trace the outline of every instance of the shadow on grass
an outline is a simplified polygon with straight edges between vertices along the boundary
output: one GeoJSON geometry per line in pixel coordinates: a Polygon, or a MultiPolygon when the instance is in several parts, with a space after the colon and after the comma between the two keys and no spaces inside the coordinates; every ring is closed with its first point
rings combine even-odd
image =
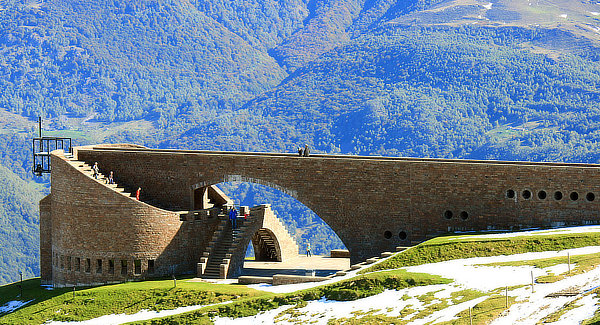
{"type": "MultiPolygon", "coordinates": [[[[0,286],[0,307],[11,301],[24,301],[22,302],[33,300],[32,303],[38,303],[64,294],[74,289],[70,288],[64,288],[48,290],[46,288],[41,286],[41,278],[34,278],[25,280],[22,282],[17,282],[2,286],[0,286]],[[21,297],[21,283],[23,288],[21,297]]],[[[0,312],[0,316],[7,314],[0,312]]]]}

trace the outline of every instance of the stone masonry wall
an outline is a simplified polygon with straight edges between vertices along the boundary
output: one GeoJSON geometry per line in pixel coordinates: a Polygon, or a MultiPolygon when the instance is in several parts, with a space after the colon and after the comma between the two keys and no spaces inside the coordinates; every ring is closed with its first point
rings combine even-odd
{"type": "MultiPolygon", "coordinates": [[[[215,221],[205,218],[198,220],[180,221],[180,213],[162,210],[119,193],[105,185],[80,172],[67,161],[60,152],[52,152],[51,204],[51,222],[47,222],[46,215],[42,211],[41,239],[42,249],[51,241],[52,253],[51,271],[52,281],[55,286],[109,283],[167,275],[173,273],[193,273],[197,262],[213,231],[216,226],[215,221]],[[46,231],[47,224],[51,224],[50,232],[46,231]]],[[[43,276],[48,274],[47,259],[42,257],[43,276]]]]}
{"type": "Polygon", "coordinates": [[[299,253],[299,249],[298,245],[294,239],[285,227],[281,222],[275,215],[272,209],[268,205],[264,209],[264,214],[263,223],[261,227],[269,230],[274,236],[274,238],[278,243],[281,255],[282,261],[286,261],[292,258],[297,257],[299,253]]]}
{"type": "Polygon", "coordinates": [[[52,242],[51,231],[52,227],[51,218],[51,195],[48,195],[39,201],[40,217],[40,260],[41,280],[42,284],[52,284],[52,242]]]}
{"type": "Polygon", "coordinates": [[[159,206],[176,210],[189,208],[193,203],[192,188],[235,180],[255,182],[281,189],[296,198],[317,214],[336,232],[350,252],[352,262],[360,261],[396,247],[413,244],[452,230],[514,229],[529,227],[547,227],[565,224],[597,224],[600,220],[599,165],[501,162],[314,155],[310,157],[300,157],[290,154],[274,154],[131,149],[122,150],[98,146],[78,149],[79,158],[89,163],[98,161],[101,168],[114,170],[116,179],[134,187],[141,186],[145,197],[159,206]]]}

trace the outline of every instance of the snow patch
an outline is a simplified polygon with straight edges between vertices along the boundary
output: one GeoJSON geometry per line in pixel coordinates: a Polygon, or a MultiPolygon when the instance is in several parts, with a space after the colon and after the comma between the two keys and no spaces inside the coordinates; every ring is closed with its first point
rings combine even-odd
{"type": "Polygon", "coordinates": [[[569,16],[566,14],[561,14],[560,17],[562,18],[566,18],[569,16]]]}
{"type": "Polygon", "coordinates": [[[491,2],[490,2],[486,5],[482,5],[485,9],[489,9],[488,10],[492,8],[493,3],[491,2]]]}
{"type": "Polygon", "coordinates": [[[600,15],[600,13],[598,12],[590,12],[590,14],[593,14],[591,15],[596,16],[600,15]]]}
{"type": "Polygon", "coordinates": [[[569,269],[569,264],[559,264],[557,265],[552,266],[542,269],[545,271],[550,275],[550,274],[559,275],[568,272],[569,270],[573,270],[576,266],[576,264],[571,264],[569,269]]]}
{"type": "MultiPolygon", "coordinates": [[[[596,232],[600,232],[600,226],[584,226],[564,228],[539,230],[528,231],[518,232],[511,232],[492,234],[483,235],[479,235],[476,237],[477,239],[504,238],[510,238],[524,236],[548,235],[559,234],[585,233],[596,232]]],[[[474,238],[469,236],[465,236],[463,237],[452,238],[451,240],[458,240],[468,238],[474,238]]]]}
{"type": "Polygon", "coordinates": [[[421,325],[428,324],[432,322],[435,323],[452,321],[459,318],[455,316],[460,312],[466,310],[486,300],[489,296],[484,296],[478,298],[455,305],[446,308],[435,312],[428,316],[410,323],[412,325],[421,325]]]}
{"type": "MultiPolygon", "coordinates": [[[[77,324],[84,325],[114,325],[137,321],[149,320],[154,318],[170,316],[192,311],[206,307],[222,304],[199,305],[189,306],[168,310],[156,311],[142,310],[133,314],[116,314],[106,315],[85,321],[77,322],[66,322],[52,321],[45,324],[50,325],[77,324]]],[[[222,303],[223,304],[231,303],[231,301],[222,303]]]]}
{"type": "Polygon", "coordinates": [[[550,324],[558,325],[562,325],[579,324],[583,321],[592,318],[597,307],[596,305],[599,301],[599,298],[592,297],[592,295],[586,295],[577,303],[580,307],[575,308],[562,315],[558,321],[550,324]]]}
{"type": "MultiPolygon", "coordinates": [[[[576,297],[566,296],[550,297],[546,297],[550,294],[568,290],[576,290],[584,292],[595,287],[600,279],[600,267],[591,271],[577,275],[568,277],[555,283],[539,284],[534,284],[534,292],[531,292],[531,287],[526,287],[515,290],[509,293],[511,295],[517,294],[517,303],[512,305],[505,314],[491,323],[495,325],[502,324],[535,324],[543,318],[558,311],[564,307],[564,305],[578,298],[576,297]]],[[[578,315],[575,317],[585,317],[585,315],[578,315]]],[[[589,309],[595,312],[595,307],[589,309]]]]}
{"type": "Polygon", "coordinates": [[[9,313],[14,311],[29,303],[34,300],[24,301],[26,302],[21,301],[13,300],[15,301],[10,301],[5,304],[6,305],[0,306],[0,314],[5,313],[9,313]]]}

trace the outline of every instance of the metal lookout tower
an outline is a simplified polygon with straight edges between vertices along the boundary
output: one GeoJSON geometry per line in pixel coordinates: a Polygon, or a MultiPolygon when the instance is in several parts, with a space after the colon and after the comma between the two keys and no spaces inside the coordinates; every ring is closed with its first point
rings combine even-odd
{"type": "Polygon", "coordinates": [[[41,176],[45,173],[50,173],[51,169],[50,157],[50,153],[54,150],[60,149],[64,150],[65,154],[72,154],[72,144],[71,146],[72,139],[65,137],[46,137],[42,136],[42,120],[40,116],[38,119],[39,133],[39,137],[33,139],[32,145],[33,157],[33,166],[32,171],[37,176],[41,176]]]}

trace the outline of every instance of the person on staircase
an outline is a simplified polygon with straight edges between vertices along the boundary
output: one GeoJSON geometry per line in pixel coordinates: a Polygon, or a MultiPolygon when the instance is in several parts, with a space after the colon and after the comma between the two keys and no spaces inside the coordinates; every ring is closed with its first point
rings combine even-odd
{"type": "Polygon", "coordinates": [[[99,171],[98,162],[95,162],[92,168],[93,175],[94,179],[98,179],[99,171]]]}
{"type": "Polygon", "coordinates": [[[229,218],[231,223],[232,229],[236,229],[237,227],[237,219],[238,213],[235,207],[236,206],[233,206],[229,213],[229,218]]]}
{"type": "Polygon", "coordinates": [[[108,179],[108,184],[114,184],[113,171],[110,171],[110,173],[108,179]]]}

